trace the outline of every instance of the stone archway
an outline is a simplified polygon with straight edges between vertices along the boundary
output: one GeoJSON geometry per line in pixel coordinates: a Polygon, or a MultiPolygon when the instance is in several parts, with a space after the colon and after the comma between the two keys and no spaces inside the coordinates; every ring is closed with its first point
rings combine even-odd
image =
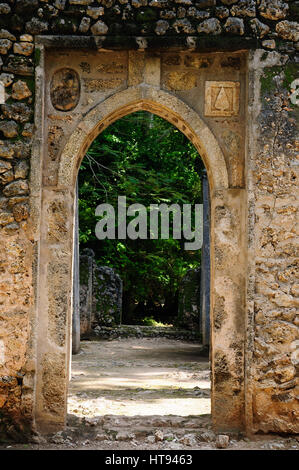
{"type": "Polygon", "coordinates": [[[146,110],[162,117],[170,122],[189,138],[200,154],[206,166],[211,189],[223,189],[228,188],[228,173],[224,156],[213,134],[197,113],[184,103],[173,95],[162,90],[144,85],[139,85],[115,94],[92,109],[81,121],[63,149],[60,161],[58,176],[58,186],[62,188],[74,183],[80,163],[91,143],[99,133],[115,121],[126,115],[139,110],[146,110]]]}
{"type": "Polygon", "coordinates": [[[114,94],[90,110],[81,120],[65,145],[61,154],[56,185],[43,184],[41,188],[40,236],[38,272],[38,285],[37,368],[35,398],[35,420],[39,430],[50,430],[61,429],[65,424],[70,356],[72,295],[73,214],[75,183],[80,162],[93,139],[111,123],[123,116],[139,110],[150,111],[170,121],[190,139],[201,155],[207,169],[211,196],[211,345],[212,373],[212,418],[216,430],[240,430],[244,428],[245,404],[244,395],[245,285],[246,260],[244,235],[246,206],[245,189],[229,189],[228,172],[223,154],[213,134],[197,113],[174,95],[147,85],[139,85],[114,94]]]}

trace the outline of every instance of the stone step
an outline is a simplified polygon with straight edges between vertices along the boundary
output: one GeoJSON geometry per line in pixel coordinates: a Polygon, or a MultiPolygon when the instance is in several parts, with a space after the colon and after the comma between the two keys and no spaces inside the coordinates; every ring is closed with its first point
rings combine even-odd
{"type": "MultiPolygon", "coordinates": [[[[171,339],[176,339],[200,342],[201,336],[198,331],[175,328],[176,327],[170,326],[161,327],[155,326],[131,325],[120,325],[116,327],[96,326],[88,336],[88,339],[94,339],[92,340],[103,339],[128,338],[128,337],[149,338],[163,337],[171,339]]],[[[203,345],[203,353],[206,349],[203,345]]]]}

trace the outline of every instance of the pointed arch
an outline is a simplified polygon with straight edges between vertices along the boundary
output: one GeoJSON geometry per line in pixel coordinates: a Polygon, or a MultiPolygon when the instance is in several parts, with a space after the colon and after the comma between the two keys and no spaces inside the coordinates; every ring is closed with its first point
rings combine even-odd
{"type": "Polygon", "coordinates": [[[115,121],[128,114],[141,110],[148,111],[157,115],[170,122],[186,135],[198,151],[206,167],[210,186],[212,190],[227,189],[229,185],[228,180],[228,174],[224,156],[216,139],[209,128],[195,111],[175,96],[165,91],[150,87],[146,85],[139,85],[117,93],[97,105],[85,115],[68,140],[62,152],[59,166],[58,179],[58,188],[74,186],[80,164],[92,141],[96,138],[98,134],[115,121]]]}

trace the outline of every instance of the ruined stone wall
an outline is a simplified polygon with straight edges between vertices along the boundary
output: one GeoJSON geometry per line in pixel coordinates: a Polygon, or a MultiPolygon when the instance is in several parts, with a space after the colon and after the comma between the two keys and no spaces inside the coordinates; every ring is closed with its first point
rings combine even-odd
{"type": "Polygon", "coordinates": [[[98,266],[94,258],[95,255],[92,249],[84,249],[80,255],[80,329],[81,339],[89,338],[94,328],[98,326],[114,327],[121,324],[122,308],[122,296],[123,286],[121,278],[113,269],[106,266],[98,266]]]}
{"type": "MultiPolygon", "coordinates": [[[[238,173],[240,166],[234,165],[239,143],[232,139],[231,124],[218,138],[230,168],[230,186],[234,188],[245,186],[249,191],[249,208],[248,239],[251,254],[247,304],[249,340],[247,346],[247,360],[253,364],[247,371],[247,389],[252,398],[246,413],[252,417],[254,428],[269,431],[295,431],[297,404],[295,394],[298,341],[298,326],[295,313],[297,288],[295,278],[295,192],[296,178],[293,160],[295,149],[295,121],[294,110],[290,103],[290,84],[296,75],[295,56],[299,39],[298,16],[298,2],[275,0],[96,0],[8,0],[0,3],[0,81],[5,85],[5,102],[0,105],[0,417],[0,434],[4,429],[14,436],[19,428],[23,432],[33,419],[36,358],[36,320],[34,312],[38,294],[38,280],[36,274],[38,228],[33,207],[29,218],[29,193],[42,183],[35,178],[35,168],[31,168],[31,178],[29,183],[29,165],[34,127],[34,95],[40,91],[35,88],[35,69],[40,63],[41,50],[33,45],[36,35],[55,35],[58,44],[76,48],[76,37],[85,36],[85,48],[169,50],[176,49],[202,52],[251,49],[249,77],[248,156],[245,175],[238,173]],[[73,35],[72,39],[63,39],[63,35],[73,35]]],[[[165,63],[167,75],[162,75],[167,89],[174,90],[194,108],[202,106],[194,102],[193,89],[199,69],[204,72],[209,63],[209,57],[199,63],[165,63]]],[[[222,68],[227,67],[233,79],[240,66],[240,58],[227,56],[222,68]]],[[[53,126],[53,143],[49,142],[48,156],[50,163],[54,160],[59,130],[53,126]]],[[[214,133],[218,131],[213,119],[206,118],[214,133]]],[[[44,146],[43,136],[39,135],[34,146],[44,146]]],[[[65,229],[57,214],[55,221],[61,232],[65,229]]],[[[41,128],[39,116],[35,114],[35,128],[41,128]]],[[[135,85],[124,81],[120,87],[135,85]]],[[[130,64],[137,65],[138,55],[130,64]]],[[[88,70],[81,69],[88,79],[88,70]]]]}
{"type": "Polygon", "coordinates": [[[175,325],[179,327],[194,330],[200,330],[200,300],[201,278],[201,267],[188,270],[187,272],[181,281],[179,288],[178,301],[178,314],[176,319],[175,317],[175,325]]]}
{"type": "Polygon", "coordinates": [[[299,323],[298,310],[299,305],[298,294],[298,164],[298,108],[290,100],[292,82],[298,75],[298,67],[294,63],[290,63],[286,54],[274,54],[264,55],[261,50],[255,57],[251,65],[254,70],[256,84],[260,86],[252,92],[252,103],[255,115],[254,122],[257,138],[251,177],[254,189],[255,207],[254,247],[255,265],[254,313],[255,334],[253,350],[253,407],[255,428],[264,431],[289,431],[298,432],[299,407],[298,399],[299,345],[298,327],[299,323]]]}

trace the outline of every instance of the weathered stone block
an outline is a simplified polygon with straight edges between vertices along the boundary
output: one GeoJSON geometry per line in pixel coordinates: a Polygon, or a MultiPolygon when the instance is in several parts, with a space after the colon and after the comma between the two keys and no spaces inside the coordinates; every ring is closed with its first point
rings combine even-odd
{"type": "Polygon", "coordinates": [[[256,1],[254,0],[239,0],[237,4],[232,7],[230,11],[233,16],[250,17],[255,17],[256,15],[256,1]]]}
{"type": "Polygon", "coordinates": [[[96,19],[104,14],[104,8],[102,7],[89,7],[86,12],[88,15],[94,19],[96,19]]]}
{"type": "Polygon", "coordinates": [[[256,18],[252,20],[251,20],[250,24],[253,31],[258,37],[262,38],[269,33],[270,29],[271,28],[267,25],[266,25],[260,21],[256,18]]]}
{"type": "Polygon", "coordinates": [[[285,18],[289,7],[287,3],[280,0],[262,0],[260,3],[259,7],[259,11],[261,15],[267,19],[272,20],[277,20],[285,18]]]}
{"type": "Polygon", "coordinates": [[[14,180],[14,175],[12,170],[10,170],[6,172],[1,174],[0,177],[0,181],[2,184],[6,184],[9,183],[14,180]]]}
{"type": "Polygon", "coordinates": [[[14,217],[12,213],[6,212],[1,212],[0,215],[0,225],[6,225],[10,223],[14,222],[14,217]]]}
{"type": "Polygon", "coordinates": [[[48,353],[44,356],[42,364],[43,370],[43,387],[42,391],[43,395],[43,404],[45,410],[56,415],[64,409],[65,405],[65,381],[66,377],[65,366],[65,358],[63,354],[56,353],[48,353]]]}
{"type": "Polygon", "coordinates": [[[204,21],[198,25],[197,30],[200,33],[210,34],[217,35],[221,34],[222,28],[219,20],[214,18],[211,18],[204,21]]]}
{"type": "Polygon", "coordinates": [[[102,21],[100,20],[91,27],[91,31],[93,35],[105,35],[108,31],[108,26],[102,21]]]}
{"type": "Polygon", "coordinates": [[[224,26],[224,27],[226,31],[227,32],[232,34],[243,35],[245,31],[244,27],[244,23],[242,19],[239,18],[229,17],[226,22],[224,26]]]}
{"type": "Polygon", "coordinates": [[[11,11],[11,9],[8,3],[0,3],[0,16],[1,14],[5,15],[9,14],[11,11]]]}
{"type": "Polygon", "coordinates": [[[179,19],[174,22],[172,26],[177,33],[184,32],[182,33],[188,34],[192,34],[196,31],[195,30],[191,23],[188,19],[184,18],[185,19],[179,19]]]}
{"type": "Polygon", "coordinates": [[[15,43],[13,47],[13,49],[14,53],[23,55],[28,56],[30,56],[33,52],[34,48],[34,44],[30,42],[22,42],[18,43],[15,43]]]}
{"type": "Polygon", "coordinates": [[[16,121],[23,123],[29,121],[30,118],[32,114],[32,110],[30,107],[23,103],[15,103],[11,104],[5,104],[1,105],[1,108],[4,115],[6,117],[9,119],[13,119],[16,121]]]}
{"type": "Polygon", "coordinates": [[[12,168],[12,164],[11,163],[6,161],[0,160],[0,174],[4,173],[12,168]]]}
{"type": "Polygon", "coordinates": [[[175,321],[176,325],[189,329],[194,330],[199,330],[200,320],[200,288],[201,272],[201,268],[197,268],[195,269],[189,270],[180,283],[179,292],[178,317],[175,321]]]}
{"type": "Polygon", "coordinates": [[[0,76],[0,80],[4,85],[6,87],[10,86],[13,82],[14,76],[13,74],[3,73],[1,73],[0,76]]]}
{"type": "Polygon", "coordinates": [[[23,195],[27,195],[29,192],[29,187],[28,182],[23,180],[18,180],[20,181],[15,181],[7,185],[3,190],[3,194],[7,197],[23,195]]]}
{"type": "Polygon", "coordinates": [[[224,7],[217,7],[215,11],[216,16],[221,19],[223,19],[229,17],[230,12],[228,8],[224,7]]]}
{"type": "Polygon", "coordinates": [[[9,50],[12,46],[12,42],[8,39],[0,39],[0,54],[4,54],[3,55],[7,54],[9,50]]]}
{"type": "Polygon", "coordinates": [[[122,298],[122,281],[119,275],[115,273],[113,269],[106,266],[95,266],[93,276],[93,287],[95,307],[96,311],[95,316],[98,325],[109,326],[113,326],[121,322],[122,298]]]}
{"type": "Polygon", "coordinates": [[[3,121],[5,122],[0,122],[0,132],[2,132],[5,137],[10,138],[16,137],[18,134],[18,125],[13,121],[3,121]]]}
{"type": "Polygon", "coordinates": [[[220,449],[224,449],[228,447],[229,443],[229,436],[227,435],[218,435],[216,439],[216,447],[220,449]]]}
{"type": "Polygon", "coordinates": [[[172,71],[174,72],[169,72],[166,76],[165,83],[166,87],[172,90],[182,91],[185,90],[190,90],[196,87],[197,79],[197,74],[191,71],[172,71]]]}
{"type": "Polygon", "coordinates": [[[16,41],[16,38],[12,33],[5,29],[0,29],[0,39],[9,39],[11,41],[16,41]]]}
{"type": "Polygon", "coordinates": [[[280,21],[276,26],[276,31],[280,37],[287,40],[294,41],[299,41],[299,27],[298,23],[289,21],[280,21]]]}
{"type": "Polygon", "coordinates": [[[63,201],[57,200],[50,202],[48,209],[49,218],[48,231],[48,241],[51,243],[55,243],[63,241],[66,239],[68,231],[67,226],[67,222],[68,218],[67,216],[68,212],[66,204],[63,201]]]}
{"type": "Polygon", "coordinates": [[[21,203],[19,204],[15,204],[13,208],[13,212],[14,218],[17,222],[21,222],[22,220],[26,220],[29,216],[29,206],[30,205],[21,203]]]}
{"type": "Polygon", "coordinates": [[[25,137],[29,137],[29,138],[33,136],[34,126],[34,125],[30,123],[26,123],[24,126],[22,133],[23,136],[25,137]]]}
{"type": "Polygon", "coordinates": [[[91,19],[86,17],[83,17],[80,23],[79,28],[78,28],[81,33],[87,33],[87,32],[89,29],[91,23],[91,19]]]}
{"type": "Polygon", "coordinates": [[[19,100],[22,100],[31,96],[33,94],[32,93],[29,89],[26,83],[20,80],[19,80],[13,84],[12,89],[12,98],[19,100]]]}
{"type": "Polygon", "coordinates": [[[167,21],[163,20],[159,20],[156,24],[155,30],[156,34],[160,35],[164,35],[167,31],[169,28],[169,23],[167,21]]]}
{"type": "Polygon", "coordinates": [[[103,90],[118,88],[123,82],[124,81],[120,78],[112,78],[108,79],[85,79],[84,82],[84,86],[86,91],[89,92],[97,92],[103,90]]]}
{"type": "Polygon", "coordinates": [[[22,34],[20,37],[20,41],[25,42],[33,42],[34,40],[33,36],[29,34],[22,34]]]}
{"type": "Polygon", "coordinates": [[[25,30],[30,34],[35,35],[40,34],[46,31],[47,31],[49,26],[47,22],[39,20],[38,18],[34,17],[31,20],[26,23],[25,30]]]}

